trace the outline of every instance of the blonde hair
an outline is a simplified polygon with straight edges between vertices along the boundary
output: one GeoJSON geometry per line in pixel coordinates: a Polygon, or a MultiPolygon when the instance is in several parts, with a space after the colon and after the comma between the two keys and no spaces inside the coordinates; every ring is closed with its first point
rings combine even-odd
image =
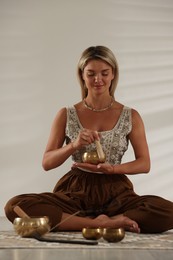
{"type": "Polygon", "coordinates": [[[81,88],[82,99],[83,99],[88,95],[88,91],[85,85],[85,83],[82,76],[84,69],[87,64],[88,61],[91,60],[98,59],[102,60],[107,63],[111,66],[114,74],[114,77],[111,83],[109,92],[112,97],[114,97],[114,93],[118,82],[119,76],[119,70],[117,61],[112,51],[108,48],[104,46],[92,46],[84,50],[78,63],[77,70],[77,74],[78,78],[81,88]]]}

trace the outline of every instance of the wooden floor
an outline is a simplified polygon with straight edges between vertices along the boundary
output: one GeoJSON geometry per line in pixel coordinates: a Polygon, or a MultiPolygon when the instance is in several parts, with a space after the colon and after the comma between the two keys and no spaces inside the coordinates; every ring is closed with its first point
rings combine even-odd
{"type": "MultiPolygon", "coordinates": [[[[137,260],[155,260],[153,259],[162,260],[173,260],[173,250],[146,250],[128,249],[124,250],[120,249],[102,249],[98,250],[92,249],[38,249],[0,249],[0,259],[9,260],[70,260],[99,260],[132,260],[130,259],[137,260]]],[[[0,231],[8,230],[12,228],[10,223],[5,220],[4,218],[0,218],[0,231]]]]}
{"type": "Polygon", "coordinates": [[[75,250],[77,249],[71,250],[72,249],[67,250],[59,249],[61,250],[52,249],[54,250],[46,249],[37,249],[33,250],[22,249],[8,250],[0,250],[0,259],[9,260],[65,260],[74,260],[72,259],[79,260],[132,260],[130,259],[137,260],[151,260],[155,259],[160,260],[173,260],[173,252],[170,250],[162,250],[158,251],[154,250],[116,250],[116,251],[108,249],[103,249],[99,251],[94,250],[90,249],[80,250],[75,250]]]}

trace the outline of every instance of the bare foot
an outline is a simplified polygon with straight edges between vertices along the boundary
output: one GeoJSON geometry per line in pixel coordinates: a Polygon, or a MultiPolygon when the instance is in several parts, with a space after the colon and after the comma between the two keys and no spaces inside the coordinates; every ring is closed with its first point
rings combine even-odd
{"type": "Polygon", "coordinates": [[[103,227],[120,228],[124,228],[126,230],[131,232],[140,233],[140,228],[139,228],[137,223],[129,218],[123,215],[119,215],[112,217],[111,218],[106,215],[100,215],[93,220],[94,221],[96,226],[103,227]]]}

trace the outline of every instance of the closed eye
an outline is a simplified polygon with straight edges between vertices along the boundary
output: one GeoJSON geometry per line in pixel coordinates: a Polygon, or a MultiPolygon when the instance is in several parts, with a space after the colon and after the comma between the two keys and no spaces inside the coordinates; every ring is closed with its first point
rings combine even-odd
{"type": "MultiPolygon", "coordinates": [[[[87,76],[92,77],[92,76],[96,76],[98,74],[93,71],[87,71],[87,76]]],[[[108,76],[109,74],[109,70],[105,70],[101,72],[101,75],[104,76],[108,76]]]]}

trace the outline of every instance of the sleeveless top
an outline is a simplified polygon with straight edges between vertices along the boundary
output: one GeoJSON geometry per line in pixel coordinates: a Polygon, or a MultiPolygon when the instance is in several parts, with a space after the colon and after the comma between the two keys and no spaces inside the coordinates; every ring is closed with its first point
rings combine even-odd
{"type": "MultiPolygon", "coordinates": [[[[102,146],[104,152],[106,156],[106,162],[113,165],[114,164],[120,164],[123,156],[126,151],[127,150],[129,141],[128,140],[128,135],[132,129],[131,108],[124,106],[119,118],[115,126],[111,130],[107,131],[103,131],[99,132],[101,135],[100,142],[102,146]]],[[[74,106],[67,108],[67,120],[65,133],[66,135],[66,143],[73,142],[77,137],[80,131],[84,129],[78,117],[77,112],[74,106]]],[[[72,156],[72,160],[76,162],[82,162],[82,156],[84,152],[89,152],[97,149],[96,148],[95,143],[92,143],[80,149],[75,151],[72,156]]]]}

